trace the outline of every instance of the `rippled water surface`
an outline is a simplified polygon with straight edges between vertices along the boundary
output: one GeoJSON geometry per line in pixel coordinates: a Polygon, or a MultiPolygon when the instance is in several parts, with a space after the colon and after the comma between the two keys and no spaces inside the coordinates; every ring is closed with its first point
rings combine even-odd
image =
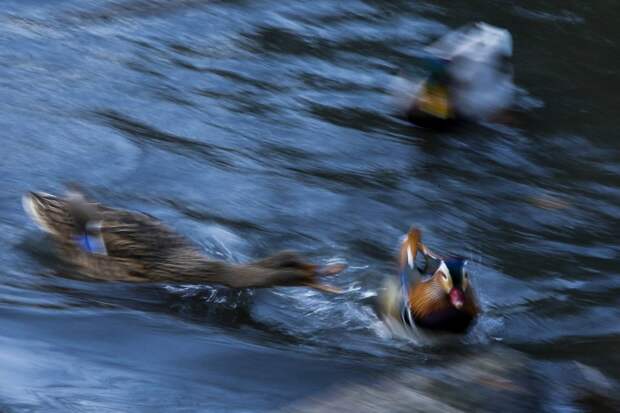
{"type": "Polygon", "coordinates": [[[615,1],[374,1],[267,1],[135,0],[63,1],[5,0],[0,11],[0,133],[2,145],[0,176],[0,411],[320,411],[486,410],[491,411],[613,411],[620,377],[620,280],[618,236],[620,229],[620,149],[617,126],[620,50],[620,9],[615,1]],[[297,249],[319,261],[345,260],[351,267],[334,282],[346,292],[336,297],[300,288],[237,292],[200,286],[135,285],[85,282],[69,278],[71,270],[54,257],[52,246],[21,211],[20,195],[30,189],[60,193],[68,181],[80,181],[98,200],[114,206],[145,211],[164,220],[216,257],[242,262],[283,249],[297,249]],[[455,27],[477,19],[508,28],[514,36],[518,107],[507,125],[470,126],[440,134],[411,126],[394,115],[393,87],[399,74],[414,77],[423,73],[419,52],[424,45],[455,27]],[[393,274],[396,242],[412,223],[420,226],[433,249],[463,253],[473,260],[473,276],[485,313],[468,337],[448,342],[391,339],[369,305],[386,276],[393,274]]]}

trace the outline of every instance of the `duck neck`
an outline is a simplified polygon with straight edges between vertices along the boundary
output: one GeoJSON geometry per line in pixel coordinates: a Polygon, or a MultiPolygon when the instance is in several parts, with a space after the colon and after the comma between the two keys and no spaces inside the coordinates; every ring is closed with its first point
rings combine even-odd
{"type": "Polygon", "coordinates": [[[175,274],[172,278],[164,281],[218,284],[234,288],[252,288],[271,287],[277,285],[287,285],[294,284],[296,278],[303,278],[294,271],[283,268],[276,268],[265,264],[261,261],[247,264],[238,264],[209,259],[208,257],[200,255],[189,257],[185,257],[182,262],[182,267],[177,271],[167,271],[168,275],[175,274]]]}

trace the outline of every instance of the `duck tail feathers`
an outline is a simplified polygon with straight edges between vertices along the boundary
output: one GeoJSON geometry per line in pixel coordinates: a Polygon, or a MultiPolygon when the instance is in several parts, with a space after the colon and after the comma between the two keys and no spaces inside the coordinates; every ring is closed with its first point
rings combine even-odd
{"type": "Polygon", "coordinates": [[[67,213],[64,201],[53,195],[41,192],[29,192],[22,196],[22,205],[25,211],[36,224],[44,231],[51,234],[58,235],[61,233],[60,224],[67,221],[67,213]]]}

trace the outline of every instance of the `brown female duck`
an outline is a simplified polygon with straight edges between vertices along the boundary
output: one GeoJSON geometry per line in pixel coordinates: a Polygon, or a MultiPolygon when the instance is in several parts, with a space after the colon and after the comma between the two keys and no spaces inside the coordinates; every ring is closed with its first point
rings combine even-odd
{"type": "Polygon", "coordinates": [[[268,258],[247,264],[235,264],[213,260],[205,256],[199,248],[152,216],[144,213],[116,209],[88,201],[81,193],[72,191],[65,198],[39,192],[28,193],[23,198],[24,209],[41,228],[52,236],[60,248],[62,257],[79,268],[83,274],[93,279],[134,282],[197,283],[218,284],[236,288],[252,287],[256,288],[278,286],[307,286],[334,293],[338,289],[318,283],[318,277],[337,274],[344,269],[344,265],[338,264],[321,267],[303,261],[296,253],[282,252],[268,258]]]}
{"type": "Polygon", "coordinates": [[[404,324],[411,327],[415,325],[424,329],[456,333],[463,333],[469,328],[479,315],[480,309],[465,266],[466,260],[461,257],[440,258],[429,251],[427,247],[421,242],[421,232],[417,229],[411,229],[401,247],[399,260],[400,266],[400,292],[399,305],[391,305],[387,312],[395,318],[399,317],[404,324]],[[420,270],[415,262],[419,251],[423,255],[426,267],[420,270]],[[422,279],[421,274],[428,274],[429,264],[433,260],[435,268],[431,273],[430,277],[422,279]],[[417,277],[411,281],[409,274],[409,270],[417,273],[417,277]]]}

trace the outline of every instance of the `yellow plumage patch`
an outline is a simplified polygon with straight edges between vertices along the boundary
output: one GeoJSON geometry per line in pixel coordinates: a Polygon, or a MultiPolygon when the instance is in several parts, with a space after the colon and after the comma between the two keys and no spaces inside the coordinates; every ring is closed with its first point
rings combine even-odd
{"type": "Polygon", "coordinates": [[[447,89],[442,86],[424,84],[418,98],[417,105],[420,111],[432,116],[442,119],[446,119],[452,116],[447,89]]]}

